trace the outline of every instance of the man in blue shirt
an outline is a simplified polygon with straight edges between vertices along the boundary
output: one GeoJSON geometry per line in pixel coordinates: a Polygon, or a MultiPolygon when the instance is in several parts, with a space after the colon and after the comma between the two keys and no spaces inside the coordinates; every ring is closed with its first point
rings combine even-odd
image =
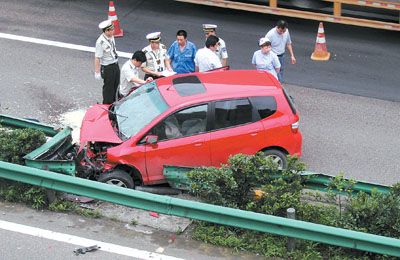
{"type": "Polygon", "coordinates": [[[179,30],[177,33],[176,40],[170,47],[168,51],[168,54],[170,57],[172,69],[179,74],[195,72],[195,65],[194,60],[196,52],[196,46],[191,42],[187,40],[187,32],[183,30],[179,30]]]}

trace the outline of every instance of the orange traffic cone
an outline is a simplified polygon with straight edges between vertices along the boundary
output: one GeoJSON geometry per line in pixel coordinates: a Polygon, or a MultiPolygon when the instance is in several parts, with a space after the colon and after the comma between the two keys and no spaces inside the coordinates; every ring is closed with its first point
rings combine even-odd
{"type": "Polygon", "coordinates": [[[311,59],[314,60],[326,61],[329,60],[330,56],[330,54],[327,50],[325,37],[323,24],[324,23],[320,22],[314,51],[311,56],[311,59]]]}
{"type": "Polygon", "coordinates": [[[123,30],[121,29],[120,28],[119,22],[117,17],[113,1],[111,1],[110,0],[109,5],[108,19],[112,21],[115,27],[114,37],[122,37],[123,35],[123,30]]]}

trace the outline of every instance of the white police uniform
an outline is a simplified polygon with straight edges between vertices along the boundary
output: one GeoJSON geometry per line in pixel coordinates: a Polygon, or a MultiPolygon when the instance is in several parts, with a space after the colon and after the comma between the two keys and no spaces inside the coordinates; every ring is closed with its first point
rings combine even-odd
{"type": "MultiPolygon", "coordinates": [[[[141,50],[145,53],[147,60],[146,62],[142,64],[142,67],[148,67],[146,68],[152,71],[161,73],[162,72],[167,69],[166,68],[165,61],[169,59],[168,51],[165,45],[161,43],[160,44],[158,51],[153,51],[150,44],[141,50]]],[[[155,32],[147,35],[146,38],[151,42],[159,42],[161,41],[160,32],[155,32]]]]}
{"type": "MultiPolygon", "coordinates": [[[[104,66],[112,64],[117,62],[118,61],[118,57],[116,49],[114,37],[107,38],[103,32],[98,38],[96,42],[95,54],[95,58],[96,57],[100,59],[100,64],[104,66]]],[[[111,20],[108,20],[101,23],[100,22],[99,28],[102,29],[112,26],[112,22],[110,26],[109,21],[111,20]]]]}
{"type": "MultiPolygon", "coordinates": [[[[114,26],[111,20],[107,20],[99,23],[99,28],[103,30],[103,34],[100,35],[96,42],[95,53],[95,66],[97,66],[96,59],[98,59],[100,64],[100,74],[104,81],[102,93],[103,97],[103,104],[111,104],[115,101],[115,97],[120,80],[120,71],[118,63],[118,57],[115,44],[114,37],[111,35],[109,39],[104,32],[114,30],[114,26]]],[[[95,72],[95,77],[97,78],[98,72],[95,72]]]]}

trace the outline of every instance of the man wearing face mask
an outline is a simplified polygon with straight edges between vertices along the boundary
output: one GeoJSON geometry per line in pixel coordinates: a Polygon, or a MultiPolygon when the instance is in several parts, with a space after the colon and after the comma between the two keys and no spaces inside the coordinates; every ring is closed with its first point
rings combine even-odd
{"type": "Polygon", "coordinates": [[[95,78],[100,80],[103,79],[104,83],[102,92],[103,98],[103,104],[112,104],[115,100],[115,95],[119,84],[120,76],[120,71],[118,63],[118,57],[115,45],[114,34],[114,25],[111,20],[107,20],[99,23],[99,28],[103,30],[103,32],[96,41],[95,56],[94,65],[95,63],[95,78]]]}
{"type": "Polygon", "coordinates": [[[170,58],[168,54],[167,49],[165,45],[161,43],[161,32],[155,32],[147,34],[146,39],[149,39],[150,44],[141,50],[145,53],[147,61],[142,64],[142,70],[145,74],[144,81],[149,77],[156,79],[166,75],[173,71],[170,65],[170,58]]]}
{"type": "Polygon", "coordinates": [[[278,56],[281,66],[280,70],[278,74],[278,79],[282,84],[283,77],[285,52],[285,48],[288,48],[291,58],[291,63],[295,65],[296,61],[292,47],[292,43],[288,27],[288,23],[283,20],[279,20],[276,27],[272,28],[265,36],[267,38],[271,41],[271,47],[273,52],[278,56]]]}

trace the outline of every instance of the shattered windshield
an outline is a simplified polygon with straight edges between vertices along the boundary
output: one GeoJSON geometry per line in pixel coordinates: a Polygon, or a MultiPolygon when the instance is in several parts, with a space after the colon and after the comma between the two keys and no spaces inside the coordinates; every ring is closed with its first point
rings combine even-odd
{"type": "Polygon", "coordinates": [[[169,107],[161,95],[158,89],[155,80],[142,86],[126,97],[115,103],[115,112],[120,133],[122,133],[127,139],[135,135],[148,124],[159,115],[169,108],[169,107]]]}

